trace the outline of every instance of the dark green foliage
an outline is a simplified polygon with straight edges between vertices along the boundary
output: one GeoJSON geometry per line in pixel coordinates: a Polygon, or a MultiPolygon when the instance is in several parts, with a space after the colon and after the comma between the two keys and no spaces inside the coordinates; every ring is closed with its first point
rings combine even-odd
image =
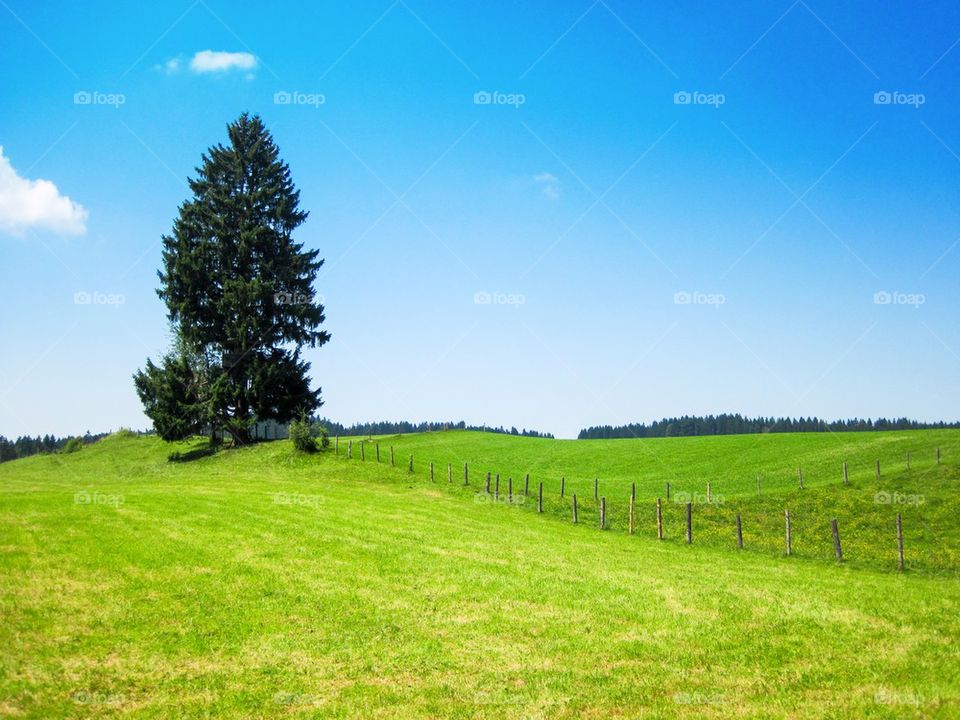
{"type": "Polygon", "coordinates": [[[465,421],[431,422],[412,423],[407,421],[385,421],[358,423],[349,426],[327,419],[320,420],[329,431],[339,435],[352,436],[400,434],[423,432],[432,432],[448,430],[462,430],[486,432],[527,437],[553,438],[553,434],[524,429],[519,431],[514,427],[509,430],[502,427],[477,426],[465,424],[465,421]]]}
{"type": "Polygon", "coordinates": [[[306,250],[291,235],[308,217],[299,207],[299,194],[271,136],[259,118],[245,114],[228,126],[229,144],[210,147],[190,184],[194,197],[182,204],[171,234],[163,237],[163,262],[158,293],[166,304],[179,348],[158,367],[148,361],[147,369],[135,376],[136,387],[159,434],[167,439],[183,438],[202,426],[227,429],[238,443],[248,442],[253,419],[286,421],[321,406],[320,390],[310,389],[309,364],[300,357],[302,346],[316,347],[328,342],[329,334],[319,329],[324,319],[323,306],[313,300],[313,282],[322,263],[316,250],[306,250]]]}
{"type": "Polygon", "coordinates": [[[891,420],[880,418],[876,420],[860,419],[825,421],[815,417],[794,419],[790,418],[747,418],[737,413],[705,416],[684,416],[677,418],[668,418],[648,424],[640,423],[622,426],[603,426],[591,427],[580,431],[578,439],[600,439],[693,436],[796,432],[843,432],[959,428],[960,422],[925,423],[902,418],[891,420]]]}
{"type": "Polygon", "coordinates": [[[315,452],[317,448],[316,442],[314,436],[314,429],[311,422],[306,417],[302,417],[295,420],[290,424],[289,431],[289,436],[297,450],[304,452],[315,452]]]}
{"type": "Polygon", "coordinates": [[[0,436],[0,462],[4,462],[18,458],[17,450],[14,442],[9,441],[4,437],[0,436]]]}
{"type": "Polygon", "coordinates": [[[207,399],[202,391],[200,379],[185,356],[170,353],[163,358],[159,367],[148,360],[145,370],[139,371],[134,375],[135,388],[144,406],[145,413],[153,422],[156,432],[166,441],[181,440],[200,433],[209,414],[207,399]]]}

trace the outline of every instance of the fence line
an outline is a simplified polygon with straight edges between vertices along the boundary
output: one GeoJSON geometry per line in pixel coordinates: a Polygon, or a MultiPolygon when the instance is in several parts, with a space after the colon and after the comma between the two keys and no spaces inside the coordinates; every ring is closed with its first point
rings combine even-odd
{"type": "MultiPolygon", "coordinates": [[[[599,496],[599,477],[595,476],[593,486],[594,499],[596,503],[600,529],[609,529],[606,496],[599,496]]],[[[896,514],[897,571],[904,572],[905,566],[903,525],[901,512],[896,514]]],[[[632,480],[628,500],[627,533],[632,536],[636,531],[636,482],[632,480]]],[[[684,544],[693,544],[693,501],[680,502],[685,515],[684,544]]],[[[835,560],[843,562],[843,553],[837,518],[832,518],[830,524],[835,560]]],[[[786,556],[793,556],[793,526],[789,509],[784,509],[786,556]]],[[[656,538],[661,541],[665,538],[662,499],[658,497],[656,501],[656,538]]],[[[487,471],[485,493],[491,494],[491,479],[494,479],[493,496],[498,501],[500,490],[500,474],[487,471]]],[[[737,549],[744,549],[742,515],[736,512],[734,519],[735,536],[737,549]]],[[[544,481],[538,481],[537,492],[537,513],[541,515],[544,511],[544,481]]],[[[579,507],[577,493],[572,493],[572,523],[579,524],[579,507]]],[[[850,486],[848,462],[844,461],[841,469],[842,485],[850,486]]],[[[713,505],[714,496],[712,483],[707,480],[705,497],[708,505],[713,505]]],[[[874,473],[876,481],[882,481],[881,463],[878,457],[874,463],[874,473]]],[[[801,466],[797,466],[797,476],[800,490],[804,489],[805,475],[801,466]]],[[[524,475],[523,498],[529,497],[530,473],[524,475]]],[[[560,498],[564,499],[566,495],[566,478],[563,474],[560,479],[560,498]]],[[[347,439],[346,459],[353,459],[353,439],[347,439]]],[[[513,480],[509,475],[507,492],[509,502],[513,504],[513,480]]],[[[469,485],[469,464],[463,462],[464,486],[469,485]]],[[[756,475],[757,483],[757,496],[762,498],[762,472],[756,475]]],[[[942,464],[941,447],[936,447],[934,457],[936,467],[942,464]]],[[[665,485],[667,501],[676,506],[671,496],[671,484],[668,480],[665,485]]],[[[905,451],[904,465],[907,470],[911,469],[911,451],[905,451]]],[[[435,462],[429,462],[429,480],[435,481],[435,462]]],[[[414,473],[414,454],[410,453],[408,463],[408,473],[414,473]]],[[[365,442],[359,439],[360,459],[365,460],[365,442]]],[[[447,463],[447,481],[452,483],[452,463],[447,463]]],[[[339,435],[334,438],[334,454],[339,455],[339,435]]],[[[390,446],[390,466],[395,466],[394,446],[390,446]]],[[[375,442],[376,460],[380,463],[380,442],[375,442]]]]}

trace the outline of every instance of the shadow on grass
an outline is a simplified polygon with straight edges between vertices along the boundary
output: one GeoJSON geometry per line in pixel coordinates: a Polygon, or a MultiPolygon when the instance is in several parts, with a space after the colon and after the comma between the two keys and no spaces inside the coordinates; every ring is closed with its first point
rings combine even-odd
{"type": "Polygon", "coordinates": [[[191,448],[185,452],[176,451],[168,455],[168,461],[174,463],[179,463],[190,462],[214,455],[224,446],[220,443],[212,444],[208,441],[191,448]]]}

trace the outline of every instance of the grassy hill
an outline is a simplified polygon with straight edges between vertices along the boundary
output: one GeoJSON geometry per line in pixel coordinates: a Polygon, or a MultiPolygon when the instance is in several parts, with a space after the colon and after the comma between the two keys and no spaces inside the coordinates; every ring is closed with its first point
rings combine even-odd
{"type": "Polygon", "coordinates": [[[331,454],[296,455],[288,442],[269,443],[184,463],[166,462],[171,448],[152,438],[111,437],[74,455],[40,456],[0,466],[0,717],[377,717],[532,718],[621,717],[957,717],[960,713],[960,584],[949,563],[919,558],[920,537],[910,528],[910,572],[891,572],[888,554],[859,558],[851,527],[850,561],[839,565],[799,538],[813,529],[798,521],[798,558],[772,550],[738,552],[708,533],[707,513],[725,513],[737,502],[756,503],[757,517],[800,499],[789,484],[803,461],[809,502],[828,504],[873,491],[870,465],[878,454],[885,470],[881,482],[928,495],[918,510],[955,544],[957,431],[845,436],[772,436],[574,443],[458,433],[381,440],[396,447],[398,468],[375,463],[371,444],[364,462],[331,454]],[[485,469],[553,483],[566,471],[570,489],[590,497],[594,472],[601,477],[601,491],[624,501],[634,480],[639,499],[652,500],[670,476],[676,492],[698,490],[708,476],[727,497],[723,505],[697,507],[695,544],[684,545],[673,523],[664,543],[645,530],[629,537],[615,512],[611,532],[569,522],[557,497],[542,517],[527,503],[512,507],[475,494],[485,469]],[[471,487],[446,483],[445,462],[471,462],[471,487]],[[850,461],[852,486],[838,485],[838,462],[850,461]],[[909,472],[895,466],[907,446],[915,453],[909,472]],[[768,479],[763,498],[753,498],[757,470],[768,479]],[[930,452],[940,443],[945,462],[934,466],[930,452]],[[437,463],[435,483],[425,476],[430,459],[437,463]],[[413,476],[405,468],[408,452],[416,454],[413,476]]]}
{"type": "MultiPolygon", "coordinates": [[[[638,496],[652,498],[664,495],[666,482],[671,481],[673,491],[705,491],[705,483],[712,480],[713,490],[730,495],[756,494],[756,473],[763,473],[763,491],[793,490],[798,485],[797,468],[802,465],[806,487],[834,485],[842,481],[842,463],[847,462],[851,481],[874,480],[876,459],[880,459],[882,476],[905,470],[907,452],[911,455],[911,469],[917,476],[936,468],[936,448],[940,446],[943,463],[960,458],[960,429],[855,433],[796,433],[667,438],[596,440],[554,440],[465,431],[426,433],[377,438],[387,459],[387,448],[394,445],[398,466],[413,452],[422,468],[424,462],[451,463],[461,470],[464,462],[471,463],[475,472],[494,471],[517,478],[529,473],[558,488],[561,475],[566,477],[568,487],[592,494],[594,478],[600,477],[601,488],[611,495],[628,492],[632,481],[637,483],[638,496]]],[[[341,451],[349,439],[341,438],[341,451]]]]}
{"type": "Polygon", "coordinates": [[[466,462],[473,491],[485,487],[487,471],[501,476],[501,501],[511,478],[521,493],[529,473],[532,498],[517,498],[524,510],[536,510],[534,498],[540,482],[544,483],[544,512],[569,523],[572,518],[572,495],[577,494],[579,521],[599,527],[599,504],[594,497],[595,481],[599,496],[607,499],[607,529],[623,532],[628,527],[629,498],[634,486],[637,500],[635,512],[636,533],[653,537],[656,533],[656,498],[661,498],[665,537],[681,541],[685,532],[685,503],[693,502],[694,542],[736,548],[736,515],[741,514],[745,550],[780,555],[785,549],[785,510],[790,510],[795,555],[828,559],[834,556],[831,521],[837,518],[846,559],[852,563],[896,570],[896,514],[902,514],[907,562],[914,572],[960,573],[960,526],[955,516],[958,509],[960,430],[898,432],[778,434],[620,440],[562,441],[471,432],[426,433],[363,440],[340,438],[341,455],[352,441],[354,460],[360,459],[359,443],[364,442],[367,462],[375,459],[375,444],[380,443],[382,462],[389,462],[389,447],[393,447],[397,467],[406,469],[411,453],[414,457],[414,476],[425,478],[433,461],[437,481],[446,482],[448,463],[456,484],[461,483],[466,462]],[[843,483],[843,463],[847,463],[848,484],[843,483]],[[880,480],[876,476],[876,460],[880,460],[880,480]],[[672,502],[666,502],[669,482],[672,502]],[[801,490],[798,469],[804,476],[801,490]]]}

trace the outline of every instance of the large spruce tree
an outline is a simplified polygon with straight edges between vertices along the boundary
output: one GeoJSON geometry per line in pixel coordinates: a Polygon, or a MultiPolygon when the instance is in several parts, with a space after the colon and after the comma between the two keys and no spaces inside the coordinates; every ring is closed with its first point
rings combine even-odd
{"type": "Polygon", "coordinates": [[[329,341],[329,334],[319,329],[324,319],[324,307],[313,299],[313,284],[323,260],[291,237],[309,214],[299,209],[299,194],[270,134],[259,117],[245,114],[228,126],[229,144],[210,147],[190,184],[194,196],[181,206],[171,234],[163,237],[163,263],[158,294],[165,302],[175,335],[175,349],[157,366],[151,362],[134,376],[135,386],[158,433],[167,439],[178,439],[196,432],[199,427],[228,429],[237,443],[247,443],[254,419],[273,419],[284,423],[299,414],[314,412],[321,404],[319,388],[312,391],[308,376],[309,364],[300,358],[303,346],[317,347],[329,341]]]}

